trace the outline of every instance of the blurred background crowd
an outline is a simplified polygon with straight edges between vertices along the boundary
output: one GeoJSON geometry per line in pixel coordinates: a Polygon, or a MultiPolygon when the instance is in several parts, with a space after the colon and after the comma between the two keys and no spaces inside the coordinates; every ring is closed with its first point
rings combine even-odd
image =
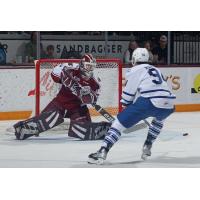
{"type": "Polygon", "coordinates": [[[200,32],[194,32],[184,31],[180,32],[174,31],[52,31],[47,31],[43,32],[35,31],[2,31],[0,34],[0,65],[33,65],[34,60],[42,58],[49,59],[63,58],[68,59],[74,58],[79,59],[85,53],[92,53],[97,58],[120,58],[125,65],[130,65],[132,53],[138,47],[144,47],[149,51],[150,57],[150,62],[154,64],[164,65],[175,64],[200,64],[200,32]]]}

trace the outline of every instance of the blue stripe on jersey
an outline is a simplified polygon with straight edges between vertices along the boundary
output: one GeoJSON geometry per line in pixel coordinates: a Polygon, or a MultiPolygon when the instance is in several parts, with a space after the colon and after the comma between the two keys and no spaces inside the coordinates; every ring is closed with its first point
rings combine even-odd
{"type": "Polygon", "coordinates": [[[136,95],[135,94],[131,94],[124,91],[123,92],[125,95],[132,96],[132,97],[136,95]]]}
{"type": "Polygon", "coordinates": [[[149,99],[156,98],[162,98],[175,99],[177,97],[173,96],[154,96],[150,97],[144,97],[149,99]]]}
{"type": "Polygon", "coordinates": [[[142,91],[140,92],[141,94],[155,92],[160,91],[164,91],[169,93],[170,94],[172,93],[168,90],[162,89],[158,89],[154,90],[142,91]]]}
{"type": "Polygon", "coordinates": [[[127,106],[131,104],[127,104],[125,103],[120,101],[123,106],[127,106]]]}
{"type": "Polygon", "coordinates": [[[121,99],[123,100],[129,104],[130,104],[134,101],[129,101],[123,98],[121,99]]]}

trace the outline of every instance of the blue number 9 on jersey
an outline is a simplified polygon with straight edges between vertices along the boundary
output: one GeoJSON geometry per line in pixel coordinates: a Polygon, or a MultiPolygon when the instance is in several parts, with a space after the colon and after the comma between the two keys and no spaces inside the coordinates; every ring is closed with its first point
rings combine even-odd
{"type": "Polygon", "coordinates": [[[149,75],[154,77],[156,78],[152,80],[153,83],[158,84],[162,84],[162,83],[164,80],[162,76],[162,74],[160,74],[160,73],[157,69],[153,68],[152,68],[148,69],[148,71],[149,75]]]}

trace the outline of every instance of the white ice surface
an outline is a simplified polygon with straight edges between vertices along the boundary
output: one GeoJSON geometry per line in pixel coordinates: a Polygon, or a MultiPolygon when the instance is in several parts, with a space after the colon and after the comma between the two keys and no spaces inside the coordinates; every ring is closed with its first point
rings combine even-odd
{"type": "Polygon", "coordinates": [[[111,150],[108,155],[105,165],[101,166],[91,165],[87,164],[87,158],[88,154],[92,153],[99,149],[102,141],[80,141],[69,137],[65,134],[56,134],[52,130],[40,135],[40,137],[35,137],[22,141],[15,140],[15,136],[6,132],[6,129],[16,122],[14,121],[0,121],[0,167],[11,168],[22,168],[24,167],[29,168],[33,167],[46,168],[52,167],[67,168],[71,167],[76,168],[103,167],[112,167],[121,168],[126,167],[131,168],[172,167],[200,167],[200,125],[199,121],[200,117],[200,112],[189,112],[187,113],[175,113],[166,120],[165,127],[158,139],[154,144],[152,151],[152,156],[147,161],[143,161],[140,159],[142,146],[147,134],[147,128],[133,133],[124,134],[111,150]],[[187,136],[182,136],[186,132],[190,134],[187,136]]]}

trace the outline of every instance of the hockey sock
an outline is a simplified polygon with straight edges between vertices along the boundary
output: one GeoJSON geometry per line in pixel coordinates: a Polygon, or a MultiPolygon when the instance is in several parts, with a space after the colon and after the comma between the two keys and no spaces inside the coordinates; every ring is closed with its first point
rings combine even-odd
{"type": "Polygon", "coordinates": [[[121,135],[120,131],[115,128],[111,127],[108,132],[105,138],[104,139],[102,147],[104,147],[108,150],[118,141],[121,135]]]}
{"type": "Polygon", "coordinates": [[[157,137],[160,133],[163,127],[163,121],[160,121],[156,119],[153,119],[151,123],[151,125],[148,131],[147,140],[146,138],[145,144],[151,144],[155,141],[157,137]]]}

